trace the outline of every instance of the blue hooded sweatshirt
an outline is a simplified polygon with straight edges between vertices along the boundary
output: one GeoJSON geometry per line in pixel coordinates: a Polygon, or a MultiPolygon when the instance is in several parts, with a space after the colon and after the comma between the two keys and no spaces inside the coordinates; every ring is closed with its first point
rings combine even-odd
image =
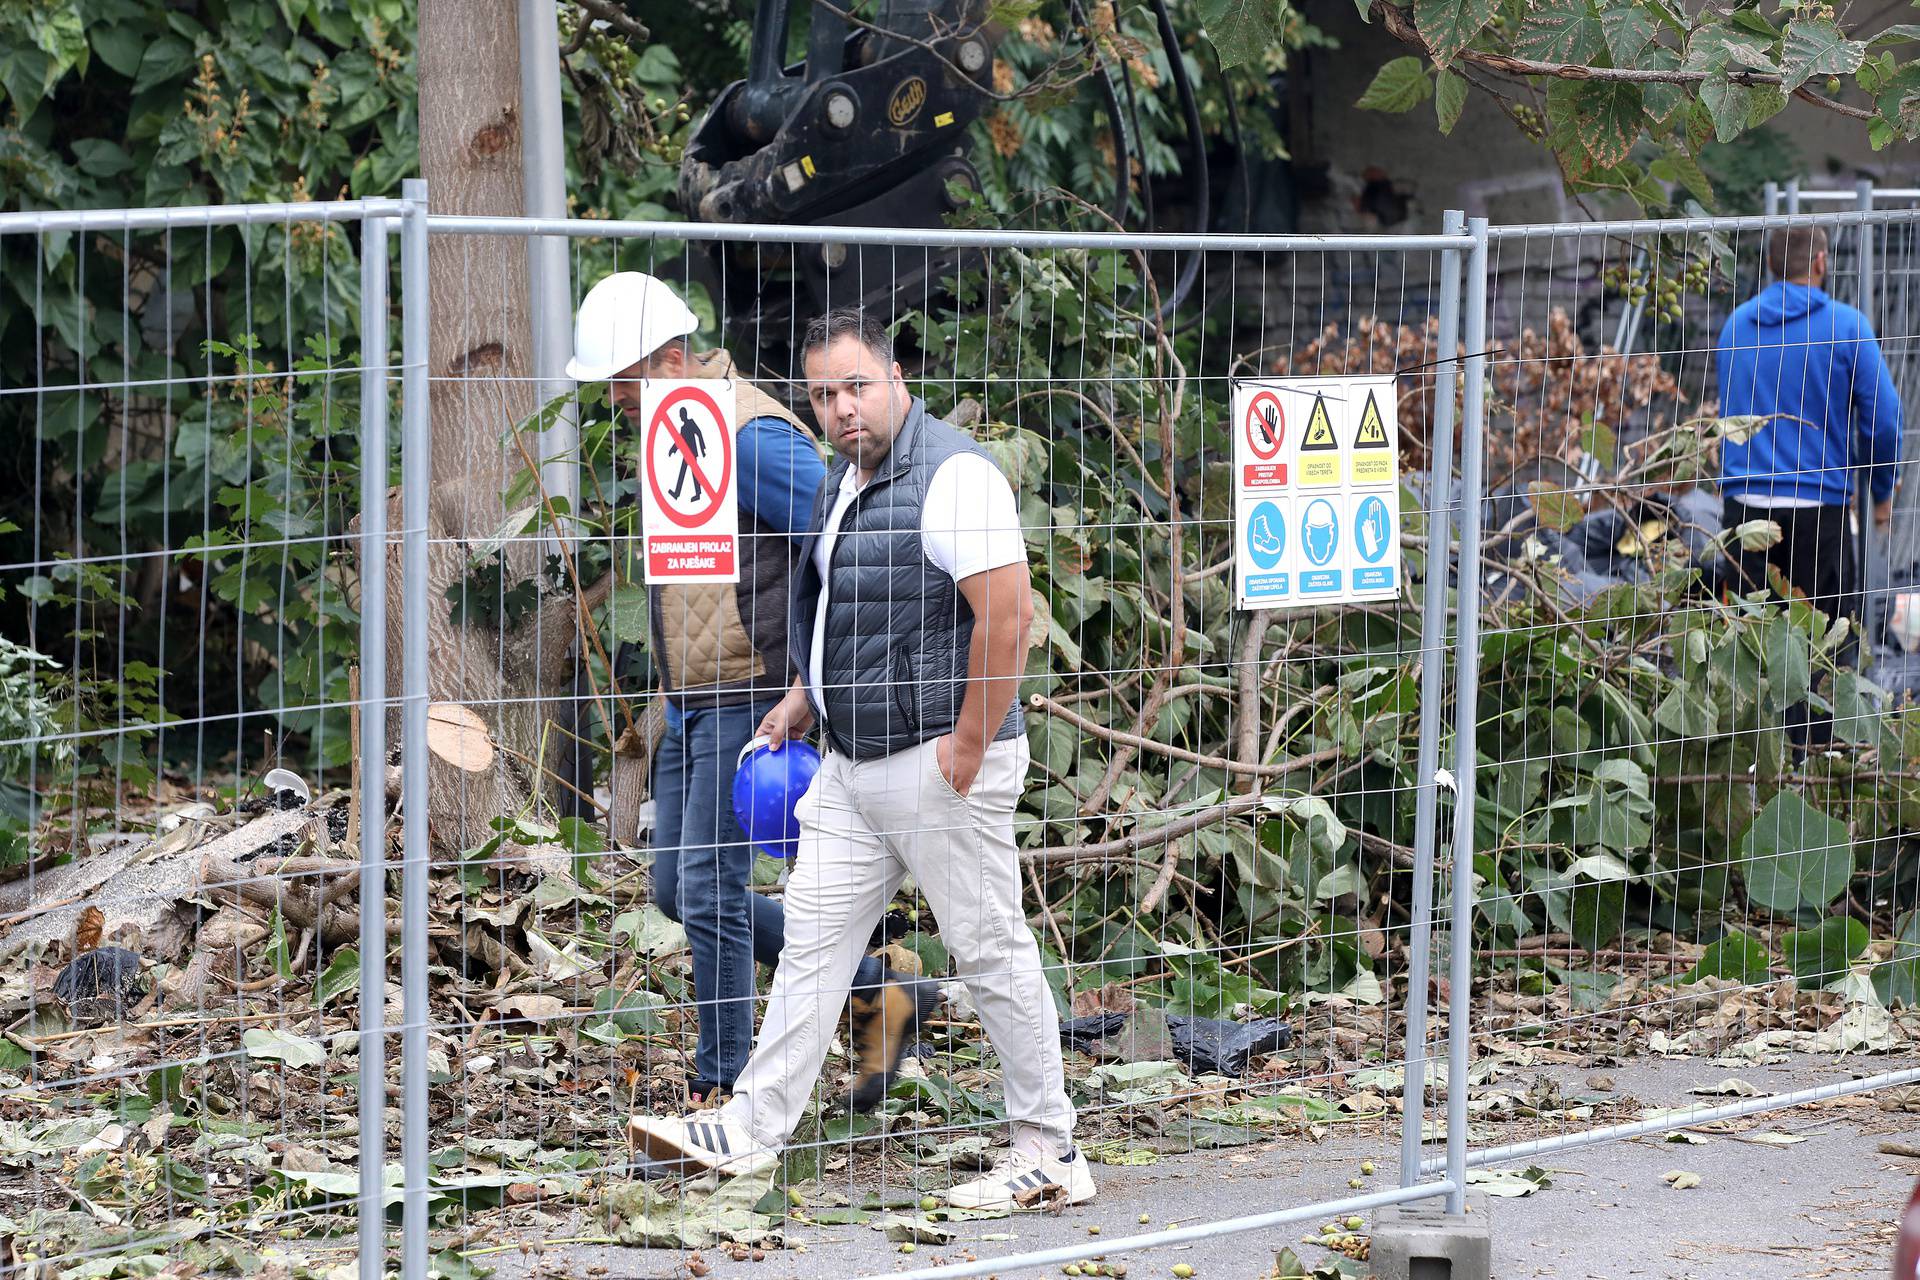
{"type": "Polygon", "coordinates": [[[1776,282],[1736,309],[1719,336],[1717,355],[1721,416],[1776,415],[1743,444],[1721,441],[1722,489],[1726,495],[1814,499],[1824,505],[1845,505],[1862,466],[1871,465],[1870,494],[1876,504],[1892,495],[1903,427],[1898,394],[1865,315],[1804,283],[1776,282]],[[1853,447],[1856,433],[1865,446],[1864,455],[1853,447]]]}

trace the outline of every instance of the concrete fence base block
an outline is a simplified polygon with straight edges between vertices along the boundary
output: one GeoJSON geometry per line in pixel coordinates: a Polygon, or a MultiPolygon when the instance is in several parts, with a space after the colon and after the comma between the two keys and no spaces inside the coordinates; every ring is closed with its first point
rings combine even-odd
{"type": "Polygon", "coordinates": [[[1375,1280],[1491,1280],[1491,1223],[1485,1195],[1469,1194],[1464,1215],[1447,1215],[1442,1200],[1380,1209],[1373,1217],[1369,1261],[1375,1280]]]}

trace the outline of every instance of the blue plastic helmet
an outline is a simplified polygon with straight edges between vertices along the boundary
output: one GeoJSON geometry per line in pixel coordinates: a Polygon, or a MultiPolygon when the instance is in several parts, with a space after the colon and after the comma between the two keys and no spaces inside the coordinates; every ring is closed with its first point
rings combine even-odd
{"type": "Polygon", "coordinates": [[[777,752],[771,749],[768,738],[758,737],[749,742],[741,754],[732,789],[734,812],[745,835],[766,856],[788,860],[797,855],[800,824],[794,810],[820,768],[821,756],[811,744],[791,738],[777,752]]]}

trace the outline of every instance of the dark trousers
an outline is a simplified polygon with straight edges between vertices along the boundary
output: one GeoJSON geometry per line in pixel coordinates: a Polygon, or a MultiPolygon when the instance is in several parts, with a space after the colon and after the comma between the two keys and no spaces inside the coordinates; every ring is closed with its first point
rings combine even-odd
{"type": "MultiPolygon", "coordinates": [[[[1861,616],[1860,588],[1853,536],[1849,528],[1849,508],[1841,505],[1766,508],[1750,507],[1731,496],[1723,500],[1723,520],[1727,530],[1749,520],[1771,519],[1782,528],[1782,540],[1766,550],[1743,550],[1736,540],[1729,552],[1726,587],[1731,594],[1745,595],[1770,586],[1768,567],[1777,568],[1791,589],[1828,617],[1850,616],[1857,634],[1861,616]]],[[[1804,702],[1788,709],[1784,718],[1789,737],[1797,749],[1823,749],[1831,740],[1831,717],[1813,714],[1804,702]]]]}
{"type": "Polygon", "coordinates": [[[1776,545],[1761,551],[1741,550],[1736,542],[1730,553],[1728,589],[1736,594],[1748,594],[1768,585],[1767,566],[1777,567],[1790,585],[1820,611],[1831,617],[1843,615],[1859,618],[1854,540],[1848,527],[1849,507],[1838,505],[1770,508],[1750,507],[1735,498],[1725,498],[1723,509],[1724,525],[1730,529],[1743,522],[1770,518],[1781,527],[1783,537],[1776,545]]]}

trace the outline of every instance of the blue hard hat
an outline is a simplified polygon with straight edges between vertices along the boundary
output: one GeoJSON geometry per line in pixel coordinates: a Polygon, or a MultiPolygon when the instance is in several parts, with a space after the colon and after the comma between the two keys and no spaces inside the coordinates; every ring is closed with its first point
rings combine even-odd
{"type": "Polygon", "coordinates": [[[791,859],[797,854],[800,827],[795,808],[820,768],[820,752],[804,741],[788,739],[778,752],[771,749],[767,738],[761,737],[749,742],[742,752],[732,787],[734,812],[746,837],[768,857],[791,859]]]}

